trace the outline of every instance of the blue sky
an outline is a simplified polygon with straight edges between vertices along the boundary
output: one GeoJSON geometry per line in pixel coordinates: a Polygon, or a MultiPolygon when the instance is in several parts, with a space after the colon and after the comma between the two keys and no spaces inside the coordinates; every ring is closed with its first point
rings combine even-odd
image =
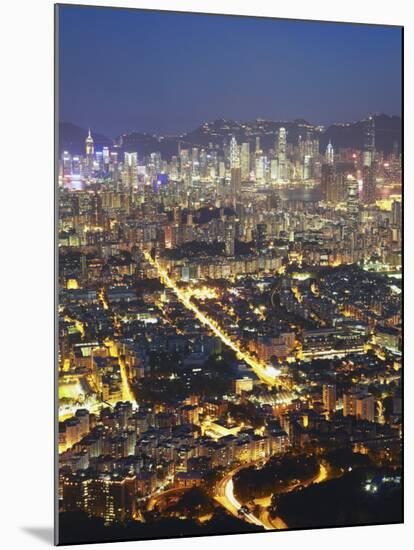
{"type": "Polygon", "coordinates": [[[160,133],[177,133],[192,129],[204,121],[225,118],[249,120],[259,117],[281,120],[303,118],[311,122],[327,124],[360,119],[370,113],[401,114],[401,29],[393,27],[173,13],[72,6],[59,7],[59,82],[60,120],[90,127],[111,137],[132,130],[160,133]]]}

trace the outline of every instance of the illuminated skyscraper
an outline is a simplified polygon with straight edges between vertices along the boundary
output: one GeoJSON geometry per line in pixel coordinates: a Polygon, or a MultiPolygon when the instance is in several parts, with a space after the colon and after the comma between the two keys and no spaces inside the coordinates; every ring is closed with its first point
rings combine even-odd
{"type": "Polygon", "coordinates": [[[99,170],[102,170],[103,168],[103,154],[101,151],[97,151],[95,155],[95,164],[94,162],[95,167],[99,170]]]}
{"type": "Polygon", "coordinates": [[[136,186],[137,182],[137,168],[138,164],[137,153],[133,152],[134,153],[124,152],[124,162],[122,174],[122,182],[125,188],[132,190],[136,186]]]}
{"type": "Polygon", "coordinates": [[[375,147],[375,119],[371,116],[364,121],[364,131],[363,154],[363,166],[370,166],[374,163],[375,147]]]}
{"type": "Polygon", "coordinates": [[[249,180],[250,172],[250,145],[247,141],[247,143],[242,143],[241,148],[241,177],[242,181],[247,181],[249,180]]]}
{"type": "Polygon", "coordinates": [[[321,179],[321,183],[322,199],[327,202],[333,202],[334,196],[334,191],[333,191],[335,183],[335,169],[333,164],[322,164],[321,179]]]}
{"type": "Polygon", "coordinates": [[[179,156],[181,169],[181,173],[184,174],[185,172],[185,168],[188,166],[189,162],[189,150],[187,149],[181,149],[180,147],[179,152],[179,156]]]}
{"type": "Polygon", "coordinates": [[[343,171],[337,164],[335,172],[335,180],[333,200],[335,204],[347,202],[348,198],[348,177],[350,174],[343,171]]]}
{"type": "Polygon", "coordinates": [[[309,155],[305,155],[303,161],[303,171],[302,176],[303,180],[307,180],[311,178],[311,158],[313,158],[309,155]]]}
{"type": "Polygon", "coordinates": [[[363,175],[363,198],[365,204],[374,204],[376,199],[375,162],[374,164],[375,154],[375,119],[371,116],[364,121],[363,166],[362,177],[363,175]]]}
{"type": "Polygon", "coordinates": [[[278,180],[281,182],[285,182],[287,179],[287,173],[286,150],[286,129],[282,127],[283,128],[279,128],[277,153],[278,157],[278,180]]]}
{"type": "Polygon", "coordinates": [[[235,138],[235,136],[232,136],[230,143],[230,154],[229,152],[230,160],[230,168],[236,168],[240,167],[240,154],[239,147],[235,138]]]}
{"type": "Polygon", "coordinates": [[[241,168],[239,167],[232,167],[231,170],[231,190],[233,197],[233,202],[235,203],[240,201],[241,197],[241,168]]]}
{"type": "Polygon", "coordinates": [[[198,179],[200,175],[200,173],[199,152],[197,147],[193,147],[192,150],[192,178],[194,179],[198,179]]]}
{"type": "Polygon", "coordinates": [[[225,163],[222,161],[219,162],[218,173],[220,178],[224,178],[225,176],[226,171],[225,168],[225,163]]]}
{"type": "Polygon", "coordinates": [[[376,199],[376,190],[375,171],[374,166],[364,166],[362,171],[363,183],[363,196],[365,204],[374,204],[376,199]]]}
{"type": "Polygon", "coordinates": [[[259,157],[256,157],[255,168],[255,172],[256,182],[263,182],[265,175],[265,157],[261,156],[257,156],[259,157]]]}
{"type": "Polygon", "coordinates": [[[205,149],[204,148],[200,150],[199,160],[200,176],[202,177],[206,177],[207,173],[207,154],[205,149]]]}
{"type": "Polygon", "coordinates": [[[103,163],[106,170],[108,170],[110,162],[110,155],[109,148],[107,147],[103,147],[103,163]]]}
{"type": "Polygon", "coordinates": [[[350,219],[355,222],[358,220],[359,208],[359,196],[358,183],[355,177],[348,175],[347,178],[347,212],[350,219]]]}
{"type": "Polygon", "coordinates": [[[235,250],[235,227],[234,223],[230,221],[226,221],[225,224],[225,252],[226,256],[234,256],[235,250]]]}
{"type": "Polygon", "coordinates": [[[93,137],[92,139],[90,128],[88,131],[88,135],[85,141],[86,157],[86,175],[90,175],[91,174],[93,169],[94,155],[94,144],[93,137]]]}
{"type": "Polygon", "coordinates": [[[93,157],[94,153],[94,144],[93,137],[92,139],[90,128],[88,131],[88,135],[85,141],[86,157],[93,157]]]}
{"type": "Polygon", "coordinates": [[[62,156],[63,174],[64,176],[71,175],[72,171],[72,158],[68,151],[64,151],[62,156]]]}
{"type": "Polygon", "coordinates": [[[327,164],[333,164],[334,160],[334,150],[330,140],[329,142],[326,149],[325,155],[325,159],[327,164]]]}

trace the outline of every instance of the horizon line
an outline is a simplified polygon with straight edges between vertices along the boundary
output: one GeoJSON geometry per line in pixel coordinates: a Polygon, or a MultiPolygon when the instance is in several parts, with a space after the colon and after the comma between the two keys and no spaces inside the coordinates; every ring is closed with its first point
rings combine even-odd
{"type": "MultiPolygon", "coordinates": [[[[228,122],[233,122],[239,124],[249,124],[262,121],[264,122],[283,123],[289,124],[302,122],[315,127],[323,127],[325,130],[330,127],[356,124],[365,120],[365,118],[371,116],[375,117],[384,116],[391,118],[398,118],[402,120],[402,114],[390,114],[383,112],[377,112],[375,113],[369,113],[363,118],[350,121],[342,121],[332,122],[328,125],[323,123],[311,122],[302,118],[297,118],[289,120],[279,120],[263,117],[259,117],[254,119],[244,120],[229,118],[225,118],[221,117],[202,122],[197,126],[192,129],[188,129],[183,132],[178,133],[164,132],[166,133],[154,132],[147,130],[140,130],[136,129],[119,133],[115,137],[111,137],[100,131],[95,131],[94,134],[99,134],[104,137],[112,139],[133,133],[162,137],[179,138],[200,128],[206,124],[210,124],[221,121],[228,122]]],[[[87,124],[84,128],[84,124],[66,120],[59,120],[59,124],[70,124],[88,132],[89,127],[93,133],[93,125],[87,124]]]]}

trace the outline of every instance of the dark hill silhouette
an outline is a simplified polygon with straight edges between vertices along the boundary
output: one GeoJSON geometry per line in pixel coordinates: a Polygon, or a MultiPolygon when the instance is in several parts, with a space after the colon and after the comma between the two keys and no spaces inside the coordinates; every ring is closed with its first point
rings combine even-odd
{"type": "MultiPolygon", "coordinates": [[[[70,152],[73,155],[85,154],[85,140],[88,134],[88,129],[83,128],[68,122],[59,122],[59,149],[60,153],[66,150],[70,152]]],[[[113,141],[107,137],[101,134],[92,131],[95,149],[100,151],[105,146],[113,146],[113,141]]]]}
{"type": "MultiPolygon", "coordinates": [[[[362,149],[363,143],[363,121],[332,125],[322,132],[317,126],[302,119],[291,121],[275,121],[260,119],[254,121],[243,123],[231,120],[218,119],[214,121],[205,123],[193,130],[181,136],[159,136],[147,133],[137,132],[131,132],[118,137],[114,141],[103,135],[97,134],[92,130],[96,150],[101,150],[103,146],[110,146],[116,143],[120,145],[119,151],[137,152],[140,157],[148,155],[153,152],[160,152],[163,158],[168,159],[177,154],[179,146],[183,148],[196,146],[205,148],[211,144],[218,149],[222,149],[224,142],[229,143],[230,137],[234,134],[239,143],[246,141],[251,144],[251,151],[254,151],[256,137],[260,136],[260,147],[266,151],[274,147],[279,128],[286,127],[288,143],[297,144],[299,136],[306,137],[307,132],[320,138],[320,152],[324,152],[330,139],[335,149],[344,148],[351,148],[362,149]]],[[[396,146],[399,153],[401,150],[402,122],[400,117],[380,114],[375,116],[376,134],[376,149],[388,155],[396,146]]],[[[74,154],[82,154],[85,149],[85,140],[88,130],[70,123],[63,122],[59,124],[60,153],[65,149],[74,154]]]]}
{"type": "MultiPolygon", "coordinates": [[[[362,150],[363,142],[363,121],[359,121],[355,123],[344,125],[331,125],[322,135],[320,141],[320,146],[322,151],[325,149],[330,139],[335,148],[341,148],[354,147],[362,150]]],[[[393,151],[394,143],[396,143],[400,153],[401,149],[402,125],[400,117],[381,114],[375,116],[375,133],[376,149],[388,154],[393,151]]]]}

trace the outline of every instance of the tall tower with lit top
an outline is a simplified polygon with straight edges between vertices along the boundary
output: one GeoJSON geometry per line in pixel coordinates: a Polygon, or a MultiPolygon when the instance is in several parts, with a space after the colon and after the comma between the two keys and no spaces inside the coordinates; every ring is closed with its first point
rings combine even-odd
{"type": "Polygon", "coordinates": [[[89,158],[94,156],[94,141],[91,135],[91,132],[89,128],[88,133],[88,135],[85,141],[86,155],[89,158]]]}
{"type": "Polygon", "coordinates": [[[375,119],[371,116],[364,121],[363,133],[364,131],[363,150],[363,195],[365,204],[374,204],[376,199],[376,187],[375,160],[375,119]]]}
{"type": "Polygon", "coordinates": [[[235,136],[233,135],[230,142],[230,149],[229,153],[230,159],[230,167],[233,168],[239,168],[240,166],[240,150],[236,140],[235,136]]]}
{"type": "Polygon", "coordinates": [[[87,136],[85,141],[86,159],[86,175],[89,176],[91,175],[93,171],[94,153],[94,144],[93,137],[92,139],[90,128],[88,131],[88,136],[87,136]]]}
{"type": "Polygon", "coordinates": [[[326,149],[325,155],[325,159],[327,164],[333,164],[334,162],[334,150],[331,141],[329,141],[329,142],[326,149]]]}

